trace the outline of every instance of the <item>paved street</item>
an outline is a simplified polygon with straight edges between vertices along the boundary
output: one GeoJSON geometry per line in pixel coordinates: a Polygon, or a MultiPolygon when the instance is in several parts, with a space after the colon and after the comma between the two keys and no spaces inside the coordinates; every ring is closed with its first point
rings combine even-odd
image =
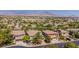
{"type": "Polygon", "coordinates": [[[53,44],[57,44],[59,48],[63,48],[65,44],[66,43],[70,42],[74,42],[75,43],[79,46],[79,40],[75,40],[77,41],[71,41],[59,43],[52,43],[41,45],[35,46],[31,46],[26,44],[26,46],[20,45],[7,46],[6,48],[27,48],[25,47],[30,48],[36,48],[45,47],[53,44]]]}

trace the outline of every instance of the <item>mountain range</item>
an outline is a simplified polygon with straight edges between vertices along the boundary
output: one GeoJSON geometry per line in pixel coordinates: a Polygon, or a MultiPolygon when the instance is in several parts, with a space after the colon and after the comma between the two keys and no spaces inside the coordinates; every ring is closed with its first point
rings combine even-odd
{"type": "Polygon", "coordinates": [[[79,16],[79,10],[0,10],[0,15],[20,15],[33,16],[79,16]]]}

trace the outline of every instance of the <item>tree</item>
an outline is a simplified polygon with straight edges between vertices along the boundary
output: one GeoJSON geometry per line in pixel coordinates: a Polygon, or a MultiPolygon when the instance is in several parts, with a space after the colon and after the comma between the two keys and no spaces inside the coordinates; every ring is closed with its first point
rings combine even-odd
{"type": "Polygon", "coordinates": [[[67,40],[63,37],[65,36],[60,35],[60,40],[62,40],[66,41],[67,40]]]}
{"type": "Polygon", "coordinates": [[[31,38],[27,35],[25,35],[22,39],[23,41],[28,43],[30,39],[31,38]]]}
{"type": "Polygon", "coordinates": [[[74,39],[74,38],[78,39],[79,37],[79,33],[77,32],[73,32],[75,33],[71,33],[73,34],[69,36],[74,39]]]}
{"type": "Polygon", "coordinates": [[[67,48],[78,48],[78,47],[75,43],[71,42],[67,43],[66,43],[64,47],[67,48]]]}
{"type": "Polygon", "coordinates": [[[72,35],[74,32],[73,31],[69,31],[69,35],[72,35]]]}
{"type": "Polygon", "coordinates": [[[64,26],[66,25],[59,25],[58,24],[57,29],[68,29],[64,26]]]}
{"type": "Polygon", "coordinates": [[[40,30],[40,31],[44,30],[44,28],[43,24],[39,24],[41,23],[37,24],[36,25],[36,29],[40,30]]]}
{"type": "Polygon", "coordinates": [[[41,44],[42,42],[42,40],[41,39],[33,38],[33,41],[32,39],[33,44],[41,44]]]}
{"type": "Polygon", "coordinates": [[[12,33],[11,35],[11,31],[8,29],[7,29],[3,31],[3,34],[5,42],[6,45],[13,44],[13,38],[14,40],[12,33]]]}
{"type": "Polygon", "coordinates": [[[4,41],[4,37],[2,33],[0,33],[0,47],[4,41]]]}
{"type": "Polygon", "coordinates": [[[3,45],[8,45],[13,43],[13,37],[10,31],[11,30],[6,29],[4,30],[0,30],[0,46],[3,45]]]}
{"type": "Polygon", "coordinates": [[[77,31],[75,34],[75,38],[79,39],[77,38],[79,38],[79,33],[77,31]]]}
{"type": "Polygon", "coordinates": [[[52,25],[50,24],[49,24],[46,26],[48,30],[53,30],[54,29],[52,25]]]}
{"type": "Polygon", "coordinates": [[[35,36],[32,41],[34,44],[41,44],[42,42],[43,37],[41,33],[39,31],[35,36]]]}
{"type": "Polygon", "coordinates": [[[28,26],[23,25],[21,29],[24,30],[25,34],[29,28],[28,26]]]}
{"type": "Polygon", "coordinates": [[[45,41],[46,43],[50,43],[51,42],[51,38],[49,36],[45,36],[45,41]]]}

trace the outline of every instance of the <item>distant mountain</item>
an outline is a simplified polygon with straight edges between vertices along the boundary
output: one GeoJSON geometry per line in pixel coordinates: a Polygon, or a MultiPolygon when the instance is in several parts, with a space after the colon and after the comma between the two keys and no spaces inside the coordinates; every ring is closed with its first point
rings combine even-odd
{"type": "Polygon", "coordinates": [[[1,10],[0,11],[0,15],[18,15],[22,16],[20,15],[27,16],[58,16],[50,12],[46,11],[39,11],[41,12],[37,11],[30,11],[32,12],[26,11],[28,12],[17,11],[11,10],[13,11],[3,10],[5,11],[1,10]]]}
{"type": "Polygon", "coordinates": [[[22,16],[20,15],[27,16],[56,16],[60,17],[64,16],[64,17],[68,16],[73,17],[79,16],[79,11],[77,10],[78,11],[74,10],[0,10],[0,15],[11,15],[9,16],[13,15],[14,16],[18,15],[22,16]]]}

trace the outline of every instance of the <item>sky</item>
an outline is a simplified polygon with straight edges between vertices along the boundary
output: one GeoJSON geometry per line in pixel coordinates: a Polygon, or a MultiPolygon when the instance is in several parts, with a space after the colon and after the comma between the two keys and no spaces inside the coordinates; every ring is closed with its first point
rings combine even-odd
{"type": "Polygon", "coordinates": [[[19,14],[17,15],[28,14],[46,14],[53,15],[66,16],[79,16],[79,10],[0,10],[0,15],[15,15],[19,14]]]}

